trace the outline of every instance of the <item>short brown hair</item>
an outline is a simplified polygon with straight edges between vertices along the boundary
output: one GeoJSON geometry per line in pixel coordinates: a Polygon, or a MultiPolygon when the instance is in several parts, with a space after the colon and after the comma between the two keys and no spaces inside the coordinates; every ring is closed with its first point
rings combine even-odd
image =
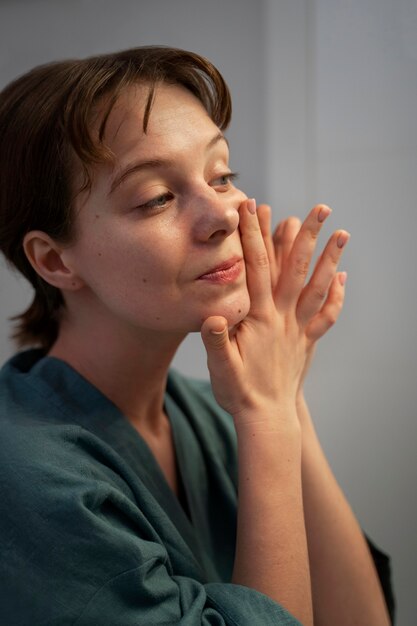
{"type": "Polygon", "coordinates": [[[75,192],[72,177],[75,156],[83,167],[84,179],[83,190],[91,185],[89,170],[93,164],[107,161],[112,156],[103,141],[107,119],[119,96],[126,87],[139,82],[147,85],[149,90],[143,123],[145,133],[151,109],[155,87],[160,82],[181,85],[194,94],[203,104],[214,123],[222,130],[228,126],[231,116],[231,100],[227,86],[218,70],[206,59],[192,52],[166,47],[150,46],[97,56],[81,60],[67,60],[37,67],[10,83],[0,94],[0,170],[2,174],[0,189],[0,248],[11,266],[17,268],[30,282],[35,290],[33,302],[25,312],[12,318],[16,324],[13,336],[19,346],[37,344],[48,350],[56,339],[59,328],[59,315],[64,303],[61,292],[44,281],[30,265],[23,248],[23,238],[27,232],[38,228],[60,242],[69,242],[73,236],[72,217],[75,192]],[[94,111],[105,96],[107,105],[100,121],[98,141],[91,136],[90,127],[94,111]]]}

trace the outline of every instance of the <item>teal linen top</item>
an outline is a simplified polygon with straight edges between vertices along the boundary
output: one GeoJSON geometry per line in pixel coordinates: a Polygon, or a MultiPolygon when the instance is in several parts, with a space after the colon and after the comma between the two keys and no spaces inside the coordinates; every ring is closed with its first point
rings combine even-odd
{"type": "Polygon", "coordinates": [[[189,380],[173,370],[169,372],[164,405],[170,419],[186,504],[186,511],[168,485],[149,447],[120,411],[106,397],[64,362],[31,349],[14,357],[0,370],[0,623],[9,626],[78,626],[201,625],[275,626],[300,624],[284,608],[255,590],[230,583],[234,557],[237,502],[236,436],[231,417],[216,404],[208,382],[189,380]]]}

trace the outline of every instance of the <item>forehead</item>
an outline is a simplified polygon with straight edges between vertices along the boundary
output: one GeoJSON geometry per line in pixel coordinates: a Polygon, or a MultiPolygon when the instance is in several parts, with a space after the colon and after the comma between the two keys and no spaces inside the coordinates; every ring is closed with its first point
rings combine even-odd
{"type": "Polygon", "coordinates": [[[107,122],[104,141],[110,148],[118,161],[123,161],[130,156],[144,156],[157,151],[170,152],[180,152],[185,149],[200,142],[204,144],[218,129],[199,100],[190,92],[181,86],[164,84],[156,85],[146,132],[143,127],[144,116],[149,94],[149,87],[138,85],[131,86],[125,90],[118,100],[111,113],[107,122]]]}

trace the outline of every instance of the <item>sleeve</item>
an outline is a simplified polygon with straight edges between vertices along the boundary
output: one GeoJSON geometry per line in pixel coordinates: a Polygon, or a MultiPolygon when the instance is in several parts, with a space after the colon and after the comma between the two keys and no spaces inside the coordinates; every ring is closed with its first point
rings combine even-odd
{"type": "Polygon", "coordinates": [[[380,582],[392,625],[395,625],[395,611],[396,607],[392,581],[391,562],[389,556],[380,550],[369,537],[365,535],[368,545],[380,582]]]}
{"type": "Polygon", "coordinates": [[[161,538],[158,525],[150,522],[145,512],[146,504],[138,506],[128,486],[97,450],[93,465],[73,441],[65,441],[65,455],[41,436],[43,463],[37,466],[31,459],[39,454],[36,443],[25,444],[25,455],[6,457],[5,470],[0,477],[0,494],[3,504],[0,526],[2,541],[2,557],[0,561],[0,622],[10,626],[29,623],[33,626],[49,624],[84,626],[138,626],[142,624],[196,626],[254,626],[294,626],[300,623],[278,604],[257,591],[237,585],[199,581],[192,576],[180,575],[173,565],[172,550],[165,537],[161,538]]]}
{"type": "Polygon", "coordinates": [[[141,624],[194,626],[254,626],[301,626],[299,622],[284,609],[264,595],[241,586],[222,583],[210,583],[203,585],[192,579],[174,577],[169,580],[164,572],[158,571],[158,566],[151,562],[144,571],[137,570],[126,572],[108,581],[95,595],[75,623],[76,626],[113,626],[118,623],[127,626],[137,626],[141,624]]]}

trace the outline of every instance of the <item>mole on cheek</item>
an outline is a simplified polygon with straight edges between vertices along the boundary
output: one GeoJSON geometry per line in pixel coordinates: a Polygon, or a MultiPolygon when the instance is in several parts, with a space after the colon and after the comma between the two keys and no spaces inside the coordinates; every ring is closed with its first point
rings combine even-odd
{"type": "Polygon", "coordinates": [[[99,214],[95,214],[95,218],[98,219],[100,218],[99,214]]]}
{"type": "Polygon", "coordinates": [[[146,278],[142,278],[142,282],[145,283],[147,283],[147,279],[146,278]]]}

